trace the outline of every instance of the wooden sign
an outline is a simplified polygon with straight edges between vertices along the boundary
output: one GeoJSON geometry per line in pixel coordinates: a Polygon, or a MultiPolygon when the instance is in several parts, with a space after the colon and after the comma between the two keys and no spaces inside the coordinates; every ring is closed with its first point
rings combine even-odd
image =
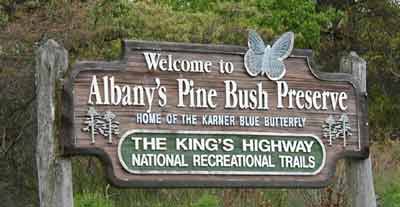
{"type": "Polygon", "coordinates": [[[219,186],[236,187],[318,187],[327,185],[334,173],[337,160],[341,158],[367,158],[368,151],[366,96],[360,93],[358,82],[352,79],[351,74],[323,73],[313,70],[309,64],[310,51],[293,49],[294,34],[289,32],[284,34],[272,45],[268,45],[254,32],[249,33],[249,47],[134,41],[124,41],[124,55],[122,60],[113,62],[83,61],[76,63],[69,77],[65,82],[63,98],[63,146],[66,155],[97,155],[106,165],[107,176],[113,184],[123,187],[215,187],[219,186]]]}

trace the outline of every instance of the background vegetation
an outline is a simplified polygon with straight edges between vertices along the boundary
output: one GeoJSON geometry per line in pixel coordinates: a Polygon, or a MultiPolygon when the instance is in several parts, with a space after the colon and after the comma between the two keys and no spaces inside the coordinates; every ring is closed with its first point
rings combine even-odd
{"type": "MultiPolygon", "coordinates": [[[[56,39],[69,51],[71,64],[77,59],[117,59],[120,54],[120,40],[128,39],[246,45],[247,29],[256,29],[264,38],[270,41],[285,31],[292,30],[296,35],[295,47],[313,49],[321,70],[337,71],[340,58],[350,51],[355,51],[368,62],[368,80],[370,133],[376,188],[381,206],[400,206],[400,146],[399,142],[400,134],[400,5],[394,0],[303,0],[226,0],[144,0],[140,1],[126,0],[0,0],[0,200],[1,206],[38,206],[37,185],[35,170],[34,145],[35,141],[34,121],[34,50],[43,42],[50,38],[56,39]]],[[[272,206],[346,206],[347,202],[344,186],[345,178],[343,166],[338,168],[336,183],[324,189],[314,190],[261,189],[213,189],[149,190],[137,189],[121,190],[108,185],[103,176],[102,168],[95,158],[73,158],[75,206],[80,207],[117,207],[146,206],[157,207],[180,206],[184,207],[249,206],[265,207],[272,206]]]]}

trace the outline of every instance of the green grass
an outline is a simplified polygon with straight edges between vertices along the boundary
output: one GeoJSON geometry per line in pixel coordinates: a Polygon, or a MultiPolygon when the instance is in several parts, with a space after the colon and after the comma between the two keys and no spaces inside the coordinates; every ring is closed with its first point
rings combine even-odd
{"type": "Polygon", "coordinates": [[[374,171],[375,191],[379,199],[380,206],[389,207],[400,207],[400,142],[396,141],[387,141],[384,143],[376,144],[371,147],[371,153],[373,164],[374,171]]]}
{"type": "Polygon", "coordinates": [[[77,194],[75,195],[74,206],[77,207],[115,207],[114,202],[108,199],[103,195],[99,193],[83,192],[85,193],[77,194]]]}
{"type": "Polygon", "coordinates": [[[218,207],[220,202],[218,197],[214,195],[208,194],[203,194],[193,205],[193,207],[218,207]]]}

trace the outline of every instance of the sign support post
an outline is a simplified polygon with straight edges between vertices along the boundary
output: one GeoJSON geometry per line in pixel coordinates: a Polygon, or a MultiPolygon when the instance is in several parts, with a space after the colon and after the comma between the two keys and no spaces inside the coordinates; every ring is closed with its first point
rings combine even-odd
{"type": "Polygon", "coordinates": [[[38,180],[40,207],[73,207],[72,181],[71,164],[69,159],[60,158],[59,145],[59,130],[60,113],[56,112],[60,110],[60,96],[57,92],[60,85],[58,82],[63,76],[68,66],[68,54],[66,50],[53,40],[49,40],[39,48],[36,54],[36,91],[37,101],[36,105],[37,121],[36,159],[38,180]]]}
{"type": "MultiPolygon", "coordinates": [[[[351,206],[356,207],[376,207],[376,199],[374,190],[371,160],[369,156],[367,159],[347,159],[346,162],[347,189],[349,193],[351,206]]],[[[347,56],[342,59],[340,68],[341,72],[350,73],[352,74],[354,78],[360,85],[361,93],[367,95],[366,84],[366,62],[354,52],[352,52],[347,56]]],[[[364,114],[363,120],[368,117],[364,114]]]]}

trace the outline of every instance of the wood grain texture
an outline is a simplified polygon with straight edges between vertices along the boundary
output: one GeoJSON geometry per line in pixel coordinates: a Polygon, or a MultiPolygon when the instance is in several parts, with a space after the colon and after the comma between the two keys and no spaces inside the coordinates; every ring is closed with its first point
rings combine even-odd
{"type": "MultiPolygon", "coordinates": [[[[373,179],[372,166],[370,156],[366,159],[356,160],[352,159],[346,160],[346,169],[347,187],[351,204],[351,206],[358,207],[376,207],[377,205],[374,187],[373,179]]],[[[341,61],[341,71],[347,73],[352,74],[359,84],[361,92],[367,94],[366,79],[367,70],[366,67],[366,61],[359,57],[355,52],[351,52],[348,56],[343,57],[341,61]]],[[[364,139],[368,139],[368,131],[364,131],[366,132],[362,135],[364,139]]],[[[363,119],[368,120],[367,113],[365,113],[363,119]]],[[[364,110],[367,111],[365,104],[364,106],[364,110]]]]}
{"type": "Polygon", "coordinates": [[[53,40],[48,40],[45,44],[40,47],[36,55],[36,94],[37,100],[36,104],[37,122],[36,158],[38,181],[40,207],[52,207],[56,206],[63,207],[73,207],[72,180],[71,161],[60,156],[59,147],[59,117],[61,114],[55,112],[59,107],[59,96],[57,100],[57,90],[61,90],[57,86],[60,78],[62,78],[68,66],[68,54],[66,50],[53,40]]]}
{"type": "MultiPolygon", "coordinates": [[[[340,73],[323,73],[312,70],[308,61],[312,51],[306,50],[294,50],[291,57],[284,61],[287,71],[283,79],[288,83],[289,88],[307,90],[345,91],[349,96],[347,103],[349,107],[346,112],[349,116],[353,134],[348,140],[348,145],[344,148],[342,143],[338,142],[331,146],[326,145],[328,140],[322,138],[322,124],[329,115],[340,116],[343,112],[337,109],[334,112],[328,104],[329,110],[321,111],[314,110],[276,109],[277,99],[277,93],[276,83],[261,76],[250,78],[244,69],[243,58],[247,48],[235,46],[148,42],[138,41],[124,41],[123,60],[111,62],[102,62],[84,61],[76,63],[70,76],[66,81],[64,86],[63,135],[63,144],[66,155],[84,154],[99,156],[105,164],[108,178],[115,184],[122,187],[136,186],[141,187],[204,187],[208,186],[219,187],[227,186],[232,187],[319,187],[327,185],[333,175],[337,160],[344,157],[363,158],[368,157],[368,141],[363,138],[365,128],[362,104],[365,100],[360,92],[359,83],[350,74],[340,73]],[[96,106],[96,110],[101,111],[112,110],[117,116],[121,124],[121,136],[129,129],[151,129],[190,130],[256,132],[264,132],[313,134],[321,138],[325,143],[327,154],[326,165],[320,173],[314,176],[253,176],[181,175],[136,175],[130,174],[123,170],[117,158],[117,139],[112,144],[108,144],[106,139],[98,138],[95,144],[90,144],[90,135],[82,131],[82,124],[88,109],[88,98],[92,74],[98,77],[107,76],[114,76],[117,84],[127,84],[132,87],[136,85],[154,85],[154,78],[159,77],[162,86],[166,86],[168,94],[168,105],[162,108],[153,104],[152,111],[164,115],[169,113],[206,115],[215,114],[258,116],[297,116],[307,118],[306,126],[302,128],[241,127],[237,126],[224,127],[210,126],[165,125],[167,124],[148,125],[138,124],[133,121],[136,113],[145,111],[146,107],[124,106],[96,106]],[[264,89],[268,92],[269,110],[250,110],[224,109],[224,80],[235,80],[240,88],[254,89],[257,82],[262,82],[264,89]],[[153,71],[149,73],[144,59],[143,52],[160,52],[164,55],[171,54],[175,59],[202,60],[212,62],[211,73],[182,73],[153,71]],[[215,88],[219,95],[214,99],[217,103],[216,109],[205,109],[181,108],[176,107],[177,85],[176,78],[185,78],[193,80],[196,87],[215,88]],[[219,74],[217,66],[220,59],[232,62],[235,69],[232,74],[219,74]]],[[[100,91],[103,87],[99,82],[100,91]]]]}

